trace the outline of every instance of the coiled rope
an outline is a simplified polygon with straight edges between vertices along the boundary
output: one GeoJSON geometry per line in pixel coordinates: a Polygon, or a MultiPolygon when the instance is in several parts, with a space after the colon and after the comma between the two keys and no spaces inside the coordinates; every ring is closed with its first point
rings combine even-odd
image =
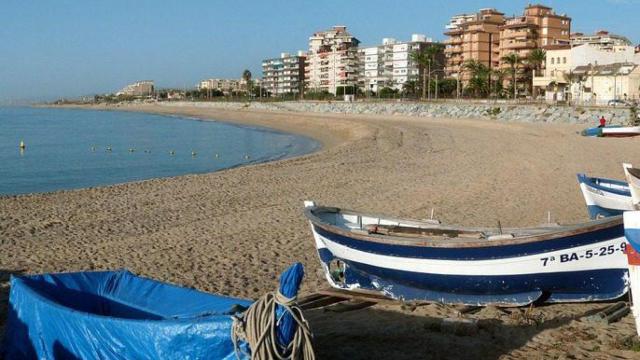
{"type": "Polygon", "coordinates": [[[285,360],[290,359],[315,360],[311,339],[311,335],[308,324],[303,315],[302,311],[296,304],[296,298],[288,298],[278,291],[267,293],[251,305],[243,314],[233,317],[232,336],[236,356],[239,360],[242,353],[246,354],[240,347],[240,341],[247,342],[251,350],[250,359],[255,360],[285,360]],[[276,305],[282,306],[293,318],[297,325],[296,331],[293,339],[285,349],[280,349],[277,343],[276,332],[279,318],[276,322],[276,305]]]}

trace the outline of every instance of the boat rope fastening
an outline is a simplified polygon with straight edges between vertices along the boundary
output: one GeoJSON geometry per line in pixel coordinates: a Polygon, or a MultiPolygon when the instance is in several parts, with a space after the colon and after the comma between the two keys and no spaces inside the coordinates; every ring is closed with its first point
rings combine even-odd
{"type": "Polygon", "coordinates": [[[280,360],[291,359],[314,360],[315,356],[312,345],[311,334],[308,324],[301,310],[296,304],[296,298],[288,298],[278,291],[267,293],[255,302],[242,314],[233,316],[232,339],[237,359],[244,352],[240,347],[239,341],[247,342],[251,350],[250,359],[263,360],[280,360]],[[296,331],[292,340],[286,349],[279,349],[276,334],[278,322],[276,318],[276,305],[282,306],[293,318],[297,325],[296,331]]]}

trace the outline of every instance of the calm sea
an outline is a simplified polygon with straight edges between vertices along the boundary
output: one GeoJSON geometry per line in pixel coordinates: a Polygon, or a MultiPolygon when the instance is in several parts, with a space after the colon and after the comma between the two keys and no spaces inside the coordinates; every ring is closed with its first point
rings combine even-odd
{"type": "Polygon", "coordinates": [[[138,113],[59,109],[23,108],[0,108],[0,194],[19,194],[81,188],[120,183],[153,178],[210,172],[242,165],[296,156],[311,152],[319,148],[319,144],[309,138],[258,128],[232,125],[226,123],[138,113]],[[19,145],[22,140],[26,146],[22,152],[19,145]]]}

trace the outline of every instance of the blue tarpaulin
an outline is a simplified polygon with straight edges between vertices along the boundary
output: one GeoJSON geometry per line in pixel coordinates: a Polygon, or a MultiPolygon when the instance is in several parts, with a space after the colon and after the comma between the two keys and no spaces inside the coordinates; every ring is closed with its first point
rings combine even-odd
{"type": "Polygon", "coordinates": [[[235,355],[230,336],[232,324],[231,315],[252,304],[248,300],[213,295],[140,277],[124,270],[117,271],[52,274],[12,277],[11,284],[8,321],[2,350],[6,359],[234,359],[235,355]]]}

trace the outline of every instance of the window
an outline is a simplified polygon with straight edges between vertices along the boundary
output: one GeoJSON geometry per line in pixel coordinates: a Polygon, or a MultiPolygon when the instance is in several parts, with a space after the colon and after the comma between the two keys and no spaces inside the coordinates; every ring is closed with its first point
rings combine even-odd
{"type": "Polygon", "coordinates": [[[563,57],[563,64],[566,64],[566,57],[563,57]]]}
{"type": "Polygon", "coordinates": [[[554,59],[552,56],[551,60],[551,64],[554,64],[554,59]]]}

